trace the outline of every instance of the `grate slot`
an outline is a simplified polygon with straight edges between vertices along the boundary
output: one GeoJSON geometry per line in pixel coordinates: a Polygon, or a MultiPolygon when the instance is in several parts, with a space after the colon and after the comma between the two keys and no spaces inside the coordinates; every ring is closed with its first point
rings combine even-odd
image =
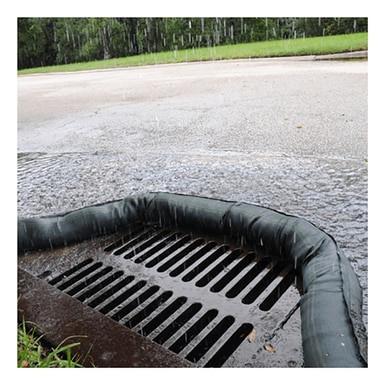
{"type": "Polygon", "coordinates": [[[99,311],[103,313],[104,314],[106,314],[115,308],[120,304],[122,303],[134,294],[139,290],[146,285],[146,281],[145,280],[141,280],[131,287],[123,292],[122,293],[107,304],[99,311]]]}
{"type": "Polygon", "coordinates": [[[122,254],[137,244],[144,240],[155,232],[155,229],[151,228],[147,228],[142,232],[138,234],[133,238],[131,238],[128,242],[118,249],[113,252],[114,255],[120,255],[122,254]]]}
{"type": "Polygon", "coordinates": [[[197,261],[207,254],[216,246],[216,242],[209,242],[192,255],[185,261],[170,272],[170,276],[175,277],[182,273],[184,271],[191,266],[197,261]]]}
{"type": "Polygon", "coordinates": [[[99,271],[90,277],[87,278],[75,286],[70,289],[67,290],[66,293],[71,296],[73,296],[92,284],[99,279],[107,274],[113,270],[113,267],[109,266],[99,271]]]}
{"type": "Polygon", "coordinates": [[[199,280],[196,282],[196,286],[200,287],[204,287],[218,275],[223,272],[226,268],[240,256],[242,252],[241,250],[233,250],[235,251],[231,251],[227,257],[223,259],[220,263],[215,266],[206,274],[199,280]]]}
{"type": "MultiPolygon", "coordinates": [[[[143,251],[140,255],[135,261],[135,263],[141,263],[158,252],[167,247],[166,250],[172,249],[172,247],[180,242],[179,239],[180,238],[182,234],[178,232],[177,232],[162,240],[158,243],[152,247],[147,250],[143,251]]],[[[185,236],[183,239],[187,238],[185,236]]]]}
{"type": "Polygon", "coordinates": [[[164,237],[166,235],[171,232],[168,230],[162,230],[157,232],[149,238],[143,241],[136,245],[128,252],[123,255],[124,260],[125,259],[130,259],[134,257],[141,252],[150,247],[157,241],[164,237]]]}
{"type": "Polygon", "coordinates": [[[156,270],[159,272],[163,272],[170,268],[182,259],[187,257],[191,252],[204,243],[204,239],[196,239],[179,251],[156,270]]]}
{"type": "Polygon", "coordinates": [[[125,323],[125,325],[131,328],[135,327],[137,325],[150,315],[159,307],[164,303],[172,296],[173,292],[171,291],[167,291],[163,293],[159,296],[159,297],[155,299],[139,312],[129,320],[125,323]]]}
{"type": "Polygon", "coordinates": [[[197,321],[179,338],[169,347],[170,350],[178,354],[180,352],[202,331],[208,326],[211,321],[215,319],[218,314],[218,310],[212,309],[208,311],[197,321]]]}
{"type": "Polygon", "coordinates": [[[182,313],[170,324],[154,338],[154,341],[160,344],[164,343],[172,336],[188,321],[202,308],[202,304],[198,303],[194,303],[182,313]]]}
{"type": "Polygon", "coordinates": [[[227,291],[225,295],[229,298],[233,298],[240,294],[255,278],[259,276],[268,265],[268,260],[264,259],[254,264],[252,268],[248,270],[248,272],[244,275],[227,291]]]}
{"type": "Polygon", "coordinates": [[[249,323],[243,323],[234,333],[221,347],[212,357],[205,365],[204,367],[221,367],[226,361],[236,350],[247,337],[253,330],[253,325],[249,323]]]}
{"type": "Polygon", "coordinates": [[[92,300],[88,301],[88,305],[91,307],[95,308],[102,304],[108,299],[119,291],[134,279],[134,276],[126,276],[125,278],[114,285],[113,287],[109,288],[101,294],[92,300]]]}
{"type": "Polygon", "coordinates": [[[250,304],[254,302],[259,296],[269,285],[277,276],[285,266],[285,263],[281,262],[278,262],[273,266],[255,286],[248,292],[242,300],[243,305],[244,304],[250,304]]]}
{"type": "Polygon", "coordinates": [[[87,259],[79,264],[61,274],[55,278],[49,281],[49,284],[54,285],[58,283],[64,279],[70,276],[79,270],[90,264],[92,261],[93,263],[93,259],[87,259]]]}
{"type": "Polygon", "coordinates": [[[229,246],[223,245],[219,247],[213,252],[204,260],[199,264],[194,267],[193,269],[184,276],[182,278],[183,281],[186,282],[190,281],[196,277],[196,276],[207,268],[212,264],[221,256],[229,250],[229,246]]]}
{"type": "Polygon", "coordinates": [[[178,241],[174,244],[167,248],[161,253],[145,265],[148,269],[149,268],[153,267],[162,261],[166,258],[171,256],[172,253],[176,253],[179,249],[183,248],[183,250],[187,250],[191,244],[188,242],[193,243],[195,242],[190,242],[191,238],[191,236],[187,235],[180,240],[178,241]],[[185,245],[188,244],[188,246],[185,245]]]}
{"type": "Polygon", "coordinates": [[[89,298],[93,296],[123,275],[125,273],[122,271],[117,271],[89,289],[76,297],[79,301],[84,301],[89,298]]]}
{"type": "Polygon", "coordinates": [[[295,277],[295,272],[296,271],[292,270],[286,274],[283,278],[272,291],[264,300],[260,305],[259,308],[263,311],[269,311],[272,307],[288,289],[294,281],[295,277]]]}
{"type": "Polygon", "coordinates": [[[236,319],[232,316],[228,315],[219,322],[196,346],[186,357],[186,359],[194,363],[198,362],[205,354],[232,325],[236,319]]]}
{"type": "Polygon", "coordinates": [[[104,248],[104,252],[109,252],[113,251],[119,247],[130,241],[133,237],[140,233],[144,231],[144,226],[142,225],[137,225],[136,227],[131,230],[126,234],[123,236],[118,240],[110,244],[104,248]]]}
{"type": "Polygon", "coordinates": [[[236,265],[219,280],[210,288],[210,291],[215,293],[219,292],[223,289],[238,275],[249,265],[253,262],[256,256],[253,254],[248,254],[248,255],[242,258],[241,259],[236,265]]]}
{"type": "Polygon", "coordinates": [[[59,288],[57,289],[64,290],[93,272],[104,265],[100,262],[96,263],[72,277],[68,280],[56,287],[59,288]]]}
{"type": "Polygon", "coordinates": [[[161,288],[158,286],[152,286],[146,290],[121,309],[120,309],[111,316],[111,318],[117,321],[121,320],[121,319],[127,315],[153,295],[161,288]]]}
{"type": "Polygon", "coordinates": [[[142,335],[146,336],[148,335],[158,327],[173,314],[184,304],[186,303],[187,299],[186,297],[179,297],[168,306],[150,321],[142,328],[141,333],[142,335]]]}

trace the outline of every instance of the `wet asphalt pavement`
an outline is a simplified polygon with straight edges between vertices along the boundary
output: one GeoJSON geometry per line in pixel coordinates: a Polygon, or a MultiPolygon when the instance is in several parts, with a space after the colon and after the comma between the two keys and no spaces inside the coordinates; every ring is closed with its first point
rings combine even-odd
{"type": "Polygon", "coordinates": [[[278,59],[268,59],[151,66],[110,71],[24,76],[18,78],[18,212],[22,217],[56,213],[115,199],[139,192],[166,191],[253,202],[305,218],[334,236],[354,267],[364,290],[364,318],[367,323],[367,61],[305,61],[278,59]]]}

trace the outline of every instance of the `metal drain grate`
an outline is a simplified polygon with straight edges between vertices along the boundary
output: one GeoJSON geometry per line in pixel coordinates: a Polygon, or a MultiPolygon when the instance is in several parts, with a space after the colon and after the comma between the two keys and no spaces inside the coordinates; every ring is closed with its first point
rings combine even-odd
{"type": "MultiPolygon", "coordinates": [[[[135,280],[134,276],[124,275],[123,271],[114,271],[112,266],[105,266],[100,262],[88,259],[49,281],[50,284],[126,326],[136,330],[142,335],[147,336],[151,335],[153,341],[163,345],[179,332],[186,324],[191,326],[173,342],[169,349],[176,353],[180,353],[193,342],[197,344],[185,355],[186,359],[194,363],[198,362],[222,336],[227,334],[235,322],[235,318],[230,315],[224,317],[213,323],[219,313],[217,309],[204,310],[203,304],[199,302],[188,304],[188,297],[182,296],[178,297],[174,296],[172,291],[162,291],[160,287],[156,285],[149,286],[145,280],[135,280]],[[208,329],[207,335],[202,333],[208,329]]],[[[221,366],[232,353],[253,330],[253,325],[249,323],[244,323],[234,332],[208,363],[212,366],[221,366]]]]}
{"type": "Polygon", "coordinates": [[[182,281],[189,282],[195,280],[195,286],[203,288],[210,285],[210,291],[217,293],[225,290],[225,296],[229,298],[239,297],[244,304],[251,304],[255,302],[268,286],[274,282],[277,284],[265,299],[260,303],[260,310],[269,311],[295,280],[295,272],[292,266],[278,261],[273,267],[268,260],[260,259],[253,253],[246,253],[239,249],[233,249],[228,245],[220,245],[214,241],[208,241],[178,232],[149,227],[147,228],[137,228],[136,230],[106,247],[105,251],[132,261],[138,264],[142,263],[147,268],[153,268],[160,272],[167,272],[172,277],[180,277],[182,281]]]}
{"type": "MultiPolygon", "coordinates": [[[[31,269],[51,285],[108,317],[161,345],[196,365],[205,367],[242,366],[259,351],[256,345],[256,331],[267,331],[262,321],[262,315],[273,308],[287,293],[295,277],[293,268],[280,262],[272,264],[250,252],[192,235],[155,226],[139,226],[126,234],[108,238],[110,242],[93,257],[89,250],[77,255],[76,264],[69,264],[70,259],[66,259],[63,269],[46,270],[47,264],[41,262],[31,269]]],[[[294,305],[289,303],[288,310],[294,305]]]]}

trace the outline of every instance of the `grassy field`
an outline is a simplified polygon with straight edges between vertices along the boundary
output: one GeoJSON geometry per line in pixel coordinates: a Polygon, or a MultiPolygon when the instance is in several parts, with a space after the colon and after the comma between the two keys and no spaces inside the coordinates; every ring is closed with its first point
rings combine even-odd
{"type": "Polygon", "coordinates": [[[214,60],[248,58],[274,57],[327,54],[368,49],[368,33],[356,33],[352,34],[284,40],[268,41],[240,44],[180,50],[138,55],[134,56],[112,59],[62,65],[32,68],[18,71],[19,75],[27,74],[57,72],[61,72],[117,68],[135,66],[159,64],[214,60]]]}

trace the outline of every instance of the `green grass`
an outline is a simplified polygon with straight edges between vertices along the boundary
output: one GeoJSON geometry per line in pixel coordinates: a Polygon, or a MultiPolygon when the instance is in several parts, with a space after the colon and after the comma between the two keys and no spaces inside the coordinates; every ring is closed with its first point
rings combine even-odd
{"type": "Polygon", "coordinates": [[[338,35],[322,37],[303,38],[287,40],[280,40],[259,42],[190,49],[138,55],[120,58],[87,62],[53,66],[41,67],[19,70],[18,75],[39,73],[60,72],[117,68],[135,66],[159,64],[214,60],[248,58],[274,57],[323,54],[337,53],[360,50],[364,50],[368,48],[368,33],[354,33],[356,34],[338,35]]]}
{"type": "Polygon", "coordinates": [[[34,331],[29,330],[28,331],[24,322],[18,327],[18,367],[25,368],[66,368],[83,367],[77,363],[76,359],[71,353],[71,349],[80,343],[75,343],[64,345],[65,341],[57,347],[49,350],[40,344],[41,337],[36,337],[34,331]]]}

